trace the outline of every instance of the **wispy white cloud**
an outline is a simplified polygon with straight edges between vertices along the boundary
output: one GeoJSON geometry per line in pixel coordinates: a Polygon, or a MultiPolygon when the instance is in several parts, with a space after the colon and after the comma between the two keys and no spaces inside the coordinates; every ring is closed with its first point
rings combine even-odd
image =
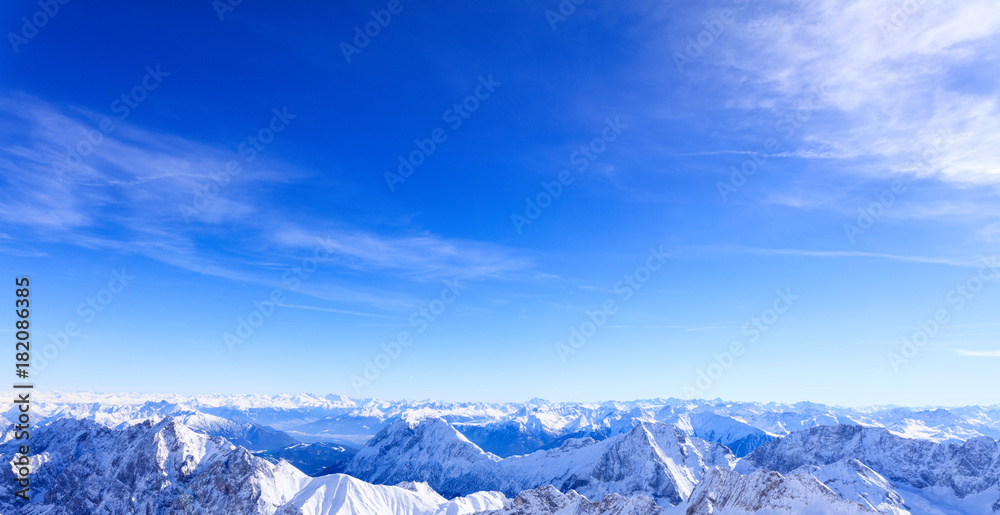
{"type": "Polygon", "coordinates": [[[502,246],[474,241],[446,238],[426,232],[399,236],[381,235],[349,229],[310,230],[293,226],[281,226],[273,228],[272,239],[286,247],[302,249],[311,248],[320,244],[333,252],[335,261],[342,266],[360,270],[372,269],[393,270],[414,278],[443,278],[456,276],[466,278],[498,278],[531,267],[531,259],[502,246]]]}
{"type": "MultiPolygon", "coordinates": [[[[112,133],[99,136],[98,124],[89,120],[99,116],[87,113],[87,117],[76,116],[34,98],[21,96],[0,98],[0,110],[11,123],[1,124],[0,167],[6,188],[17,193],[0,200],[0,219],[65,238],[81,228],[91,228],[111,222],[136,234],[144,234],[149,228],[180,221],[179,204],[192,202],[195,191],[209,181],[210,173],[220,171],[233,156],[225,151],[170,135],[150,132],[121,123],[112,133]],[[97,144],[89,142],[100,138],[97,144]]],[[[242,188],[236,184],[229,195],[220,195],[203,210],[202,216],[220,221],[239,219],[253,208],[234,199],[242,188]]],[[[281,180],[285,172],[262,167],[239,177],[246,186],[281,180]]]]}
{"type": "MultiPolygon", "coordinates": [[[[291,222],[281,220],[285,213],[262,193],[286,183],[304,180],[312,175],[276,160],[259,158],[249,167],[233,149],[222,149],[169,134],[154,132],[123,123],[96,145],[83,145],[87,155],[71,166],[66,164],[68,152],[97,131],[99,115],[76,109],[62,109],[30,96],[0,96],[0,182],[6,193],[0,200],[0,221],[31,234],[33,241],[70,244],[86,248],[142,255],[190,271],[245,282],[281,286],[281,274],[274,269],[294,266],[323,240],[333,252],[333,258],[323,264],[325,271],[350,271],[354,278],[342,284],[313,278],[299,292],[332,301],[361,302],[387,309],[409,304],[400,294],[391,294],[370,285],[388,277],[419,281],[457,276],[469,279],[497,278],[531,267],[531,260],[506,247],[437,235],[424,230],[391,227],[391,231],[354,227],[329,217],[291,222]],[[234,159],[243,165],[242,172],[196,213],[191,224],[184,220],[180,205],[194,206],[194,196],[234,159]],[[225,238],[225,251],[212,244],[225,238]]],[[[6,246],[0,252],[17,253],[6,246]]]]}
{"type": "Polygon", "coordinates": [[[824,108],[836,115],[823,122],[813,120],[802,126],[802,140],[833,149],[831,155],[872,155],[885,157],[883,169],[922,176],[932,175],[963,183],[1000,183],[1000,107],[995,75],[986,64],[995,62],[995,55],[1000,46],[1000,18],[995,1],[977,0],[962,2],[908,2],[919,7],[902,11],[903,2],[892,0],[821,0],[783,4],[777,8],[765,8],[734,24],[732,37],[721,41],[706,57],[732,71],[731,79],[741,86],[730,102],[734,108],[755,109],[791,104],[821,88],[826,96],[824,108]],[[950,131],[944,143],[940,142],[942,131],[950,131]]]}

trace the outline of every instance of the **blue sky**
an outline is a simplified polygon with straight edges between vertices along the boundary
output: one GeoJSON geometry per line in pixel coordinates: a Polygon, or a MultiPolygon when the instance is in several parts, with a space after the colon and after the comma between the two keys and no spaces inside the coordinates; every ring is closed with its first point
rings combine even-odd
{"type": "Polygon", "coordinates": [[[247,0],[229,9],[212,2],[61,4],[53,15],[31,2],[1,7],[8,47],[0,53],[0,267],[6,277],[31,276],[37,385],[44,389],[167,392],[316,392],[372,397],[460,400],[592,400],[690,396],[744,400],[908,405],[995,403],[1000,380],[1000,287],[987,263],[998,254],[1000,159],[1000,20],[989,0],[947,4],[853,1],[787,2],[517,2],[460,6],[432,1],[310,3],[291,6],[247,0]],[[590,323],[594,334],[568,348],[574,332],[590,323]],[[398,177],[400,155],[415,166],[398,177]]]}

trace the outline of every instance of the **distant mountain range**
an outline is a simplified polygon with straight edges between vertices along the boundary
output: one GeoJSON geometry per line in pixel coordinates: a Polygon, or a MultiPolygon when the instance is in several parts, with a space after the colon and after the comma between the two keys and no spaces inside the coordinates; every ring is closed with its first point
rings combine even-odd
{"type": "MultiPolygon", "coordinates": [[[[806,403],[791,405],[667,399],[595,403],[553,403],[537,399],[522,403],[455,403],[428,401],[385,401],[309,395],[228,395],[196,396],[36,392],[33,407],[37,427],[32,435],[32,504],[14,503],[12,466],[0,469],[0,513],[48,514],[106,513],[363,514],[587,514],[866,513],[909,514],[1000,513],[1000,406],[916,409],[897,407],[845,408],[806,403]]],[[[0,442],[0,459],[12,462],[18,443],[8,429],[0,442]]],[[[9,429],[14,412],[0,414],[9,429]]]]}

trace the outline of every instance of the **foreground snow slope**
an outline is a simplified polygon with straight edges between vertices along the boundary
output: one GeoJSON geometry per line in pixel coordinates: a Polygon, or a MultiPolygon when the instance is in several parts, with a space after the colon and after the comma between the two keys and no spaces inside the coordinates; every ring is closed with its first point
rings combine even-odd
{"type": "Polygon", "coordinates": [[[381,515],[386,514],[430,515],[440,514],[455,515],[472,514],[503,507],[506,498],[498,492],[479,492],[466,497],[460,497],[449,501],[435,492],[425,484],[413,483],[394,486],[374,485],[343,474],[334,474],[311,480],[292,500],[278,511],[278,515],[323,515],[337,513],[381,515]]]}

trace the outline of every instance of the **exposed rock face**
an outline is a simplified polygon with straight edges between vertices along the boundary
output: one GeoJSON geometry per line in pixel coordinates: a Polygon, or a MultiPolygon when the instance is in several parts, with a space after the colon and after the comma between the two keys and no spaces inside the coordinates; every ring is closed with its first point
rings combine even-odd
{"type": "Polygon", "coordinates": [[[707,515],[717,513],[753,513],[761,511],[800,513],[808,507],[825,507],[827,513],[878,513],[872,509],[842,498],[813,477],[806,475],[795,475],[785,476],[773,471],[756,471],[744,476],[732,471],[714,469],[698,487],[690,499],[685,515],[707,515]]]}
{"type": "Polygon", "coordinates": [[[507,502],[503,509],[486,512],[482,515],[652,515],[657,515],[664,512],[650,497],[640,495],[628,497],[617,494],[606,495],[600,502],[591,502],[585,497],[572,490],[564,494],[552,486],[546,486],[522,492],[514,499],[507,502]]]}
{"type": "Polygon", "coordinates": [[[763,444],[741,461],[736,470],[743,472],[756,469],[763,469],[786,473],[806,465],[826,465],[846,459],[856,459],[890,481],[915,488],[938,486],[950,488],[958,498],[986,491],[1000,482],[1000,447],[996,441],[985,437],[972,438],[960,444],[945,444],[896,436],[885,429],[850,425],[815,427],[763,444]]]}
{"type": "MultiPolygon", "coordinates": [[[[248,451],[221,438],[210,438],[189,429],[174,419],[136,425],[120,431],[108,429],[89,421],[62,419],[35,431],[31,438],[33,503],[27,506],[12,501],[13,474],[8,466],[1,471],[3,513],[45,514],[124,513],[253,513],[270,514],[289,500],[307,479],[306,475],[286,463],[274,465],[255,457],[248,451]]],[[[1,447],[0,459],[9,462],[13,457],[15,446],[9,443],[1,447]]]]}

